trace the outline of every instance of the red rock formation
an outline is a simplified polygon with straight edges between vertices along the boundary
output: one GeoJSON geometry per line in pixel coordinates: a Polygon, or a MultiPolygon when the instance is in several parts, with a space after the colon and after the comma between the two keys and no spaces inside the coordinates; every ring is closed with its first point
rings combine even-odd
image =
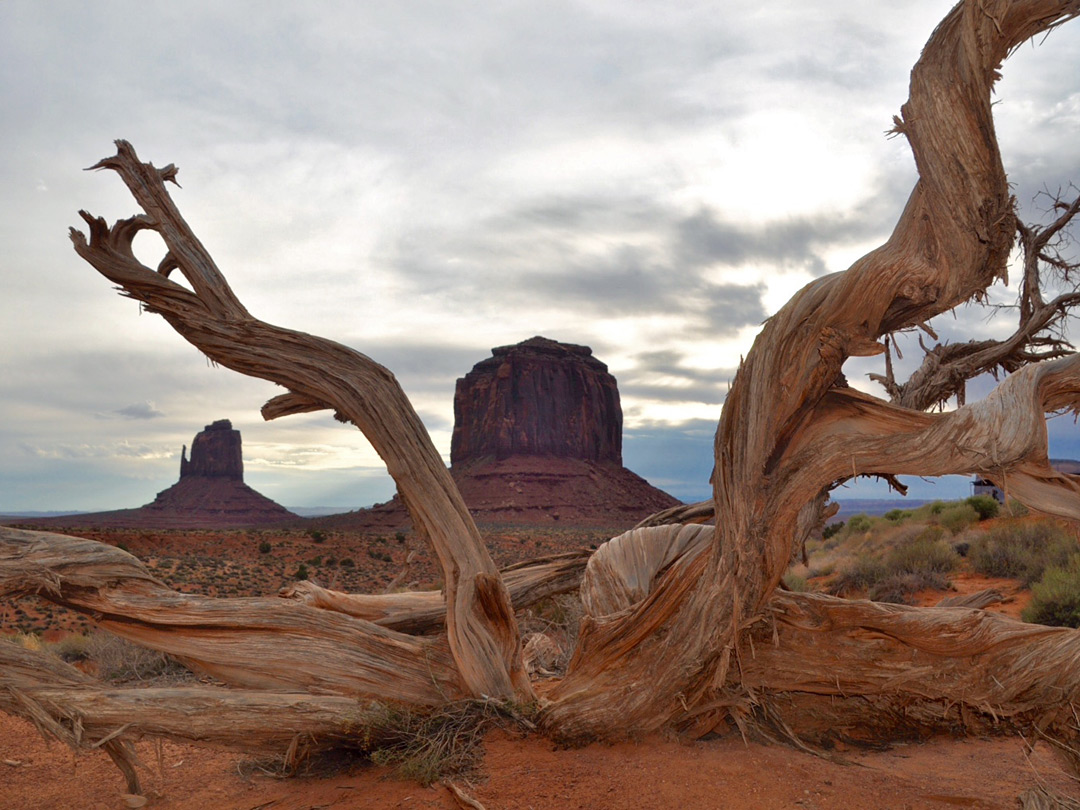
{"type": "Polygon", "coordinates": [[[186,458],[186,445],[182,450],[180,473],[181,480],[190,475],[243,481],[243,469],[241,436],[238,430],[233,429],[228,419],[218,420],[207,426],[195,438],[192,444],[191,461],[186,458]]]}
{"type": "Polygon", "coordinates": [[[217,420],[195,436],[188,461],[185,445],[182,451],[179,482],[158,493],[153,502],[139,508],[24,521],[31,525],[118,528],[229,528],[275,524],[299,520],[298,516],[243,483],[243,470],[241,436],[228,420],[217,420]]]}
{"type": "MultiPolygon", "coordinates": [[[[588,347],[559,343],[539,336],[518,344],[493,349],[493,356],[477,364],[456,386],[455,419],[451,450],[452,474],[476,521],[486,524],[585,526],[628,528],[654,512],[680,503],[621,465],[622,413],[616,381],[588,347]]],[[[319,524],[384,531],[406,528],[409,518],[397,498],[369,509],[318,520],[319,524]]]]}
{"type": "Polygon", "coordinates": [[[622,414],[616,382],[605,364],[593,357],[590,347],[561,343],[538,336],[515,345],[494,348],[492,357],[476,364],[470,373],[457,381],[454,404],[455,422],[451,447],[451,464],[455,466],[486,457],[504,459],[515,456],[549,456],[621,464],[622,414]]]}

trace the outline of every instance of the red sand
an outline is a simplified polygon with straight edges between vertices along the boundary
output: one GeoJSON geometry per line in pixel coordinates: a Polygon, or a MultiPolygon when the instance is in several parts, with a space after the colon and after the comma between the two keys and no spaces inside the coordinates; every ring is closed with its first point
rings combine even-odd
{"type": "MultiPolygon", "coordinates": [[[[1027,755],[1020,740],[1013,738],[970,740],[941,739],[882,752],[844,751],[851,764],[841,765],[778,745],[745,744],[736,737],[686,744],[659,739],[558,751],[544,738],[519,739],[498,732],[487,739],[483,773],[470,784],[458,782],[487,809],[556,810],[568,808],[802,808],[806,810],[865,808],[1014,808],[1018,794],[1041,783],[1078,795],[1076,786],[1043,747],[1027,755]]],[[[390,777],[385,769],[361,766],[331,777],[278,779],[241,766],[251,761],[231,754],[164,742],[160,767],[154,744],[142,743],[138,752],[149,769],[142,774],[152,808],[163,810],[292,810],[384,808],[457,808],[446,787],[426,788],[390,777]]],[[[0,714],[0,807],[16,810],[112,810],[123,807],[124,782],[105,753],[74,754],[57,742],[47,746],[29,724],[0,714]]]]}

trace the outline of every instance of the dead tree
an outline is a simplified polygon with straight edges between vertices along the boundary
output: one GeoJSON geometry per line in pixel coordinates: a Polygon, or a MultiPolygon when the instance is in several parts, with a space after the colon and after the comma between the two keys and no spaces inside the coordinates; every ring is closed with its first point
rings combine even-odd
{"type": "MultiPolygon", "coordinates": [[[[1067,356],[1075,349],[1064,333],[1068,314],[1080,303],[1080,264],[1062,253],[1062,243],[1067,241],[1069,227],[1080,210],[1080,190],[1074,189],[1075,197],[1069,202],[1060,193],[1052,198],[1051,211],[1058,214],[1047,226],[1029,225],[1016,221],[1023,264],[1015,308],[1018,318],[1017,327],[1008,338],[926,346],[920,334],[919,342],[924,354],[922,364],[904,383],[897,383],[892,362],[893,347],[889,338],[885,340],[885,375],[868,375],[886,389],[892,403],[918,410],[939,406],[954,396],[958,407],[965,404],[967,382],[987,372],[997,379],[1028,364],[1067,356]],[[1050,301],[1044,299],[1044,290],[1048,283],[1059,290],[1050,301]]],[[[937,335],[926,323],[918,327],[936,341],[937,335]]]]}
{"type": "MultiPolygon", "coordinates": [[[[910,98],[894,122],[913,150],[920,177],[889,240],[846,270],[810,283],[766,323],[731,385],[715,439],[714,504],[723,518],[715,524],[639,528],[601,547],[588,563],[581,590],[589,612],[566,677],[543,701],[543,728],[566,742],[618,737],[669,727],[693,735],[728,726],[770,728],[791,740],[882,739],[939,729],[979,731],[992,727],[1060,740],[1068,750],[1079,751],[1080,631],[1030,626],[964,608],[919,609],[777,591],[794,543],[818,520],[824,491],[846,476],[979,473],[1039,511],[1080,519],[1080,479],[1056,473],[1048,464],[1045,413],[1080,406],[1080,355],[1070,354],[1017,368],[985,399],[944,414],[860,394],[842,384],[845,359],[883,353],[885,336],[916,327],[976,296],[1002,275],[1018,226],[992,126],[990,95],[1000,63],[1016,45],[1079,14],[1080,0],[964,0],[937,26],[911,76],[910,98]]],[[[75,538],[0,529],[0,597],[33,593],[94,616],[101,625],[146,645],[172,652],[239,688],[192,687],[139,696],[105,689],[58,666],[41,667],[0,645],[0,706],[75,744],[109,743],[117,761],[127,763],[123,740],[149,733],[263,749],[342,744],[357,724],[357,698],[425,707],[462,698],[531,700],[511,596],[512,576],[497,573],[452,480],[392,374],[367,357],[329,340],[268,325],[248,314],[165,191],[177,170],[141,163],[123,140],[116,154],[94,167],[116,170],[145,213],[112,225],[83,212],[90,236],[71,231],[77,253],[221,366],[279,383],[288,390],[262,408],[266,419],[327,407],[362,430],[385,461],[414,520],[436,553],[445,578],[444,621],[396,625],[386,617],[431,608],[372,595],[357,602],[311,592],[298,599],[217,600],[177,594],[152,578],[129,554],[75,538]],[[142,229],[156,230],[169,250],[156,270],[141,265],[131,250],[132,238],[142,229]],[[178,270],[190,287],[171,279],[178,270]]]]}

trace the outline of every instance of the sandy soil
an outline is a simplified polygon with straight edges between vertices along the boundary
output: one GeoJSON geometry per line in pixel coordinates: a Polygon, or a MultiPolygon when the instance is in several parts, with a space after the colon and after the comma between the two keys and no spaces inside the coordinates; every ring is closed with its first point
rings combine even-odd
{"type": "MultiPolygon", "coordinates": [[[[877,752],[849,750],[838,752],[849,764],[840,764],[777,745],[744,744],[737,736],[685,744],[663,739],[559,751],[541,737],[521,739],[497,732],[489,736],[481,772],[469,782],[458,782],[486,808],[549,810],[568,808],[803,808],[1014,808],[1021,792],[1043,784],[1080,799],[1080,783],[1070,778],[1044,747],[1028,753],[1017,738],[956,740],[938,739],[877,752]]],[[[358,765],[321,778],[274,778],[236,754],[171,743],[139,745],[150,808],[162,810],[312,810],[319,808],[460,808],[446,786],[425,787],[395,779],[386,769],[358,765]]],[[[256,548],[263,534],[223,533],[150,534],[133,532],[121,538],[160,575],[179,585],[213,582],[211,590],[222,593],[271,592],[291,568],[315,554],[342,556],[347,553],[366,560],[356,579],[372,577],[371,562],[381,563],[377,578],[389,578],[407,547],[391,538],[372,540],[333,536],[316,545],[308,535],[275,540],[272,554],[260,554],[256,548]],[[230,566],[238,567],[251,581],[237,580],[230,566]]],[[[56,742],[47,745],[31,725],[0,713],[0,810],[100,810],[124,807],[124,782],[106,755],[95,752],[75,754],[56,742]]],[[[992,586],[1004,592],[1007,600],[988,609],[1016,616],[1030,595],[1018,583],[959,572],[953,575],[953,594],[967,594],[992,586]]],[[[568,546],[586,547],[594,538],[557,536],[528,539],[509,535],[491,538],[497,556],[509,558],[533,556],[568,546]]],[[[0,628],[13,629],[24,621],[48,625],[57,618],[31,609],[15,623],[0,609],[0,628]]],[[[920,593],[918,603],[933,604],[949,593],[920,593]]]]}
{"type": "MultiPolygon", "coordinates": [[[[896,747],[886,752],[843,752],[851,764],[839,764],[777,745],[744,744],[737,736],[687,744],[658,739],[573,750],[557,750],[543,738],[518,739],[498,731],[488,737],[482,774],[460,785],[487,808],[550,810],[569,808],[800,808],[814,810],[861,808],[1015,808],[1018,794],[1041,783],[1078,795],[1076,787],[1046,750],[1039,748],[1028,754],[1018,739],[939,740],[896,747]]],[[[139,745],[150,808],[161,810],[358,810],[362,808],[458,808],[447,787],[425,787],[395,779],[384,769],[361,765],[329,777],[278,779],[252,769],[250,760],[190,746],[163,743],[160,761],[154,744],[139,745]]],[[[124,807],[122,778],[103,753],[74,754],[57,743],[49,745],[25,722],[0,714],[0,807],[16,810],[111,810],[124,807]]]]}

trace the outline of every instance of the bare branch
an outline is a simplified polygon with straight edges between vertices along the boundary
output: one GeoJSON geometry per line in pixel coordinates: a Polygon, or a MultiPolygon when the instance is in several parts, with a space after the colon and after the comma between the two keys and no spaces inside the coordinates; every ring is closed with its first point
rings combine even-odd
{"type": "Polygon", "coordinates": [[[175,180],[176,167],[161,169],[139,162],[132,146],[117,140],[118,153],[93,167],[116,170],[146,214],[107,227],[103,220],[82,213],[91,230],[89,240],[74,229],[70,235],[78,253],[105,276],[167,320],[174,329],[214,361],[239,372],[279,383],[291,392],[268,402],[265,412],[268,418],[327,407],[359,427],[385,462],[418,531],[429,540],[441,564],[446,589],[448,638],[454,658],[472,695],[531,697],[532,691],[521,664],[521,645],[509,598],[457,488],[422,423],[391,372],[364,355],[326,339],[269,325],[250,316],[231,290],[210,256],[186,224],[163,185],[166,180],[175,180]],[[135,233],[147,227],[159,232],[169,251],[162,268],[177,267],[193,287],[190,291],[136,261],[130,246],[135,233]]]}

